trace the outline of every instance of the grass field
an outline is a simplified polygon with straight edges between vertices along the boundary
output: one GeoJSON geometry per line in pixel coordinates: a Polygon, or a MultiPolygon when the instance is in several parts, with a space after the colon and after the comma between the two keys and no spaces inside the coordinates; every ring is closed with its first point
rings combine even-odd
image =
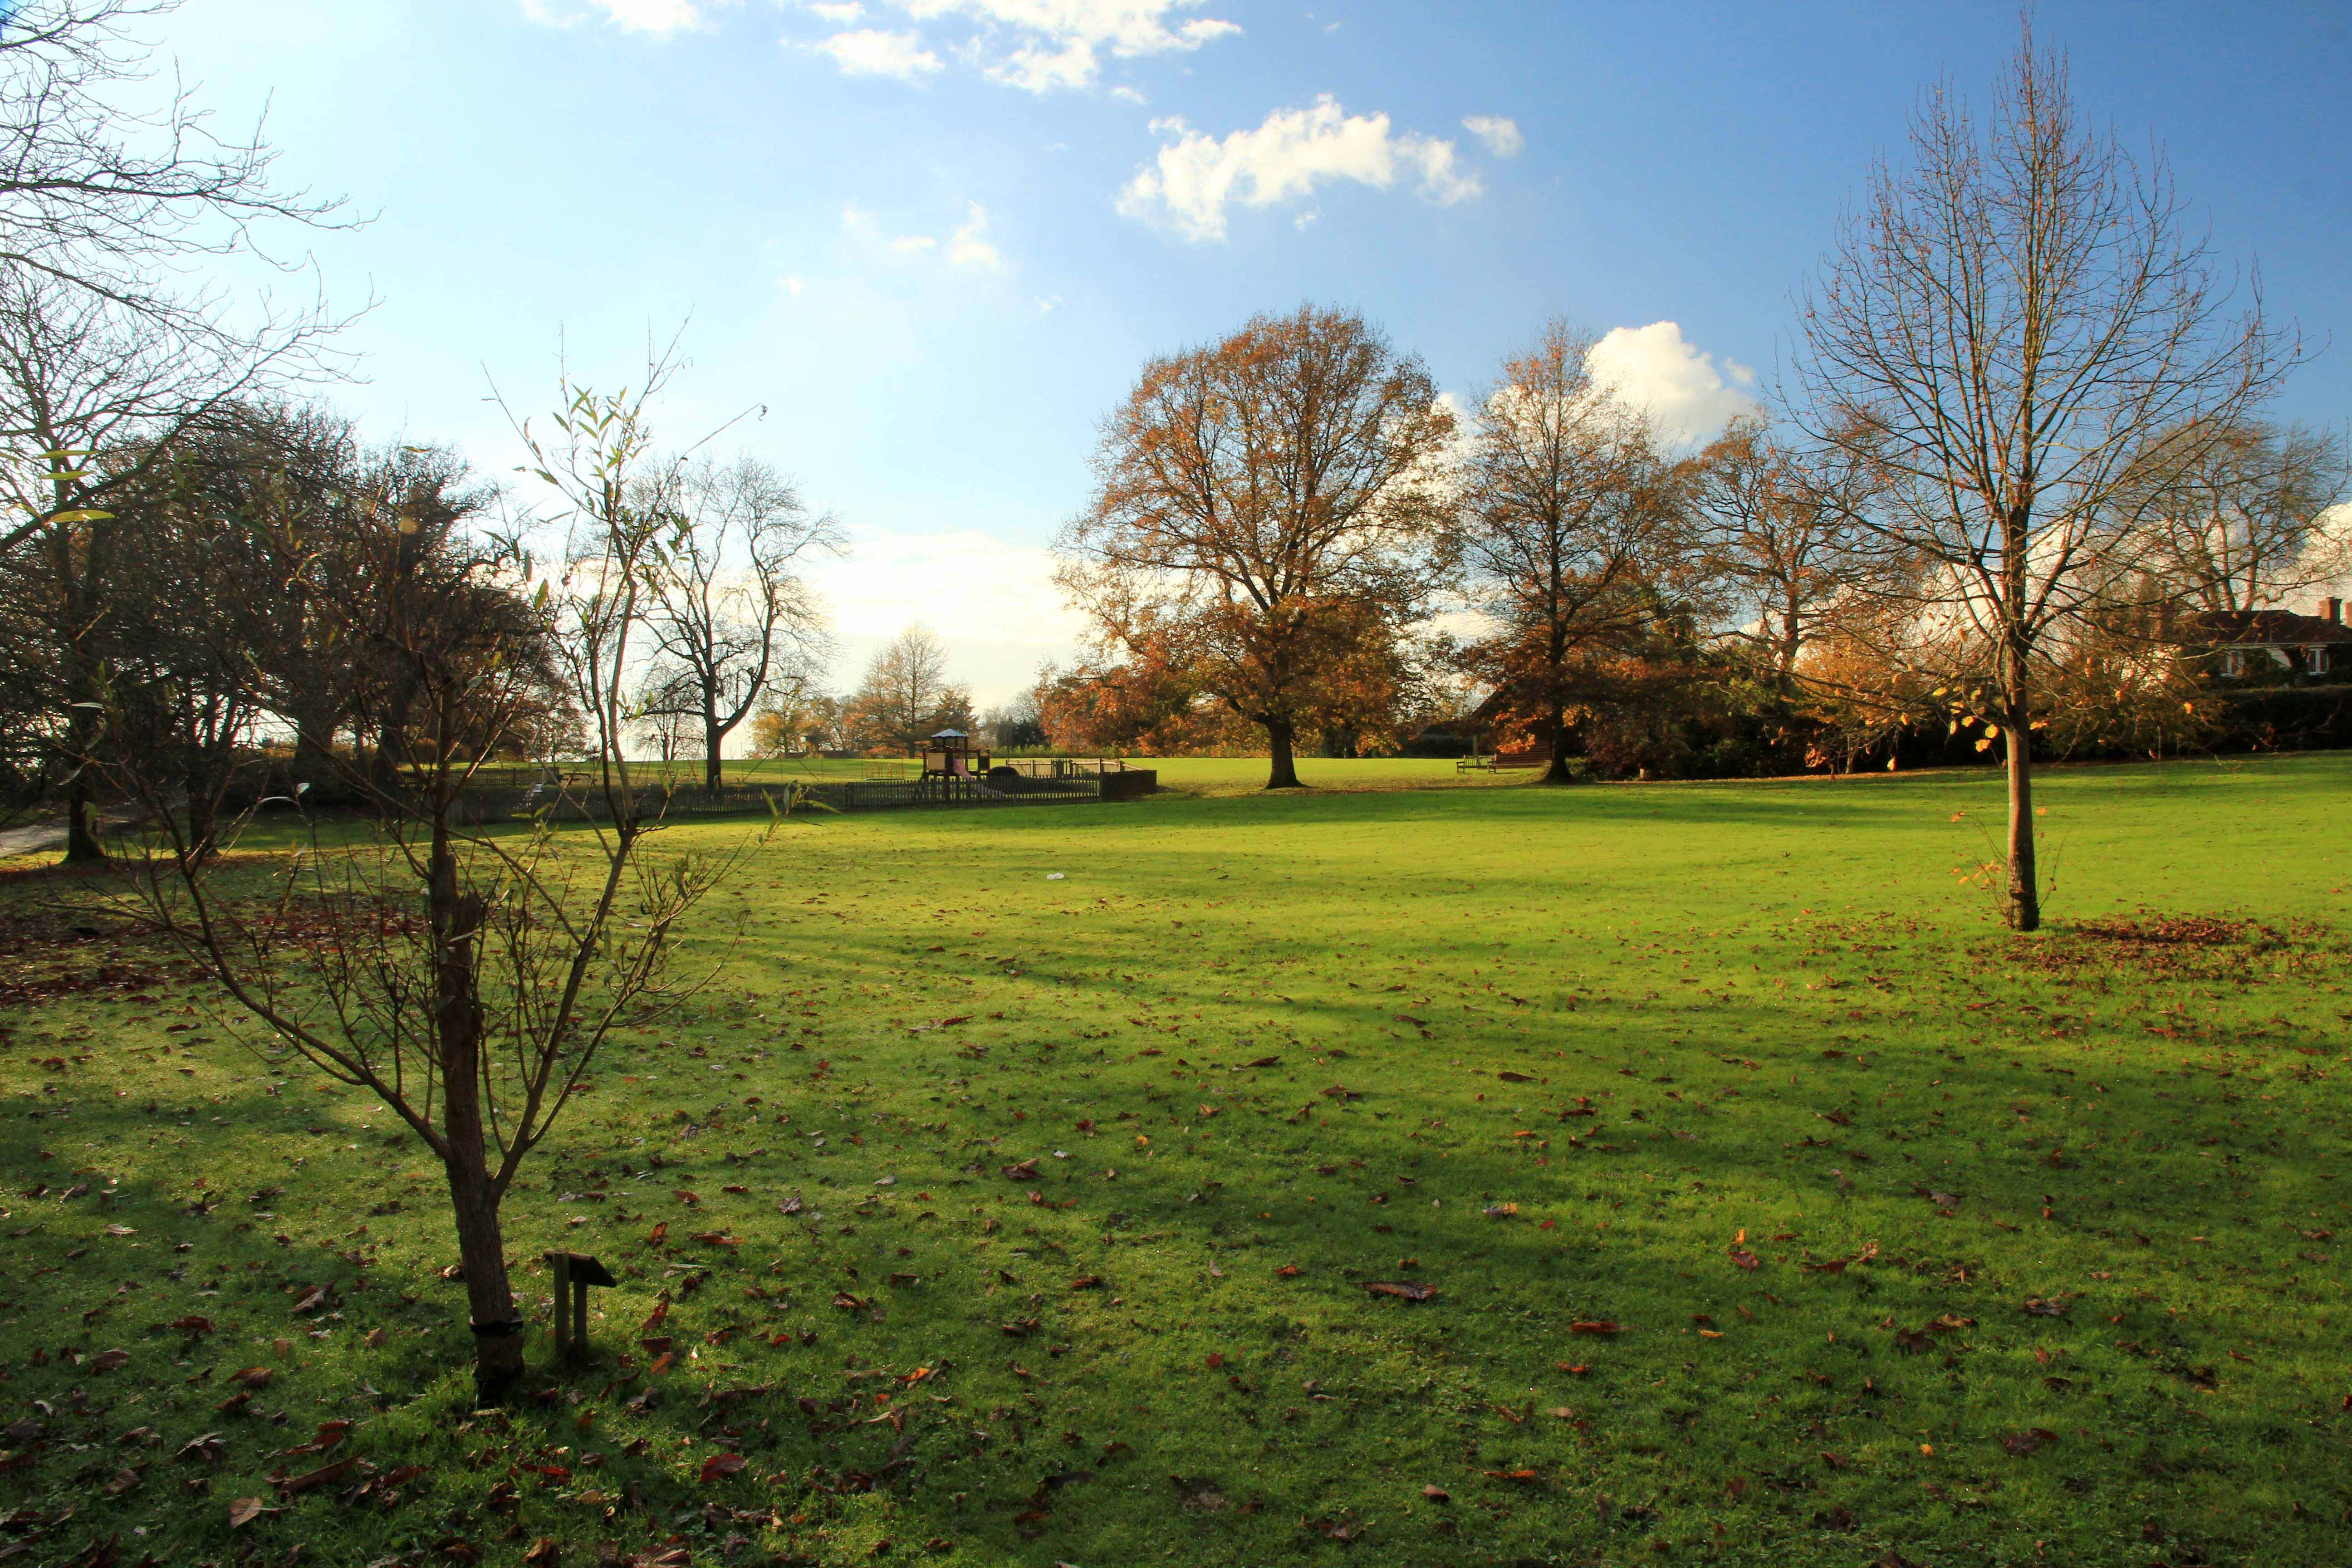
{"type": "MultiPolygon", "coordinates": [[[[1,1205],[2,1513],[22,1563],[249,1562],[517,1563],[542,1538],[563,1560],[1054,1564],[2311,1564],[2352,1561],[2352,1358],[2346,1347],[2350,756],[2051,772],[2041,791],[2057,868],[2048,931],[2014,939],[1963,877],[1997,838],[2000,788],[1990,773],[1768,784],[1449,788],[1218,797],[1259,763],[1172,767],[1186,794],[1126,805],[796,819],[712,907],[695,955],[724,972],[691,1014],[625,1038],[507,1213],[528,1307],[551,1245],[597,1253],[625,1281],[599,1297],[597,1364],[559,1369],[534,1329],[532,1401],[477,1414],[437,1178],[379,1111],[262,1056],[156,951],[37,906],[62,889],[39,876],[0,888],[1,1205]],[[298,1495],[271,1487],[350,1455],[363,1462],[298,1495]],[[292,1310],[315,1286],[332,1286],[331,1316],[292,1310]],[[231,1529],[233,1499],[277,1509],[231,1529]]],[[[1308,778],[1364,778],[1386,764],[1304,764],[1308,778]]]]}

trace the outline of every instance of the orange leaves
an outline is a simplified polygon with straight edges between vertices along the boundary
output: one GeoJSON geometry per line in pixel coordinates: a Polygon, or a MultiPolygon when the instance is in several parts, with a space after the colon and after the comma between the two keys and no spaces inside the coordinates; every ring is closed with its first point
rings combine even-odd
{"type": "Polygon", "coordinates": [[[709,1231],[695,1234],[694,1239],[708,1245],[731,1247],[740,1246],[740,1238],[722,1231],[709,1231]]]}
{"type": "Polygon", "coordinates": [[[1622,1331],[1621,1325],[1612,1321],[1574,1321],[1570,1326],[1571,1333],[1604,1336],[1614,1335],[1622,1331]]]}

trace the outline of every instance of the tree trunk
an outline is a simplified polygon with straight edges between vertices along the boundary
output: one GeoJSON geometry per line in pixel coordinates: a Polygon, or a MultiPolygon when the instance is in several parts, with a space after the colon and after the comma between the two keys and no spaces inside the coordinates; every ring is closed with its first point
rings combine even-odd
{"type": "Polygon", "coordinates": [[[1296,773],[1294,752],[1295,726],[1289,721],[1268,721],[1266,725],[1270,741],[1271,763],[1266,790],[1303,787],[1296,773]]]}
{"type": "Polygon", "coordinates": [[[2009,924],[2020,932],[2037,930],[2041,922],[2033,829],[2031,771],[2031,727],[2021,695],[2004,726],[2009,806],[2006,916],[2009,924]]]}
{"type": "Polygon", "coordinates": [[[705,786],[707,795],[715,800],[722,786],[722,761],[720,753],[725,736],[715,719],[707,717],[705,721],[706,742],[705,786]]]}
{"type": "Polygon", "coordinates": [[[429,899],[437,946],[436,1024],[442,1079],[444,1155],[476,1348],[477,1397],[481,1405],[494,1405],[513,1389],[523,1373],[523,1333],[509,1282],[499,1216],[499,1194],[488,1165],[488,1142],[481,1107],[481,1041],[484,1022],[478,995],[478,942],[486,907],[479,894],[458,892],[455,857],[446,845],[446,829],[436,823],[429,899]]]}
{"type": "Polygon", "coordinates": [[[104,864],[108,858],[98,834],[97,805],[89,773],[86,768],[75,774],[68,788],[68,818],[66,865],[104,864]]]}
{"type": "Polygon", "coordinates": [[[1549,718],[1549,763],[1544,779],[1546,784],[1565,784],[1573,782],[1568,757],[1568,726],[1563,707],[1555,706],[1549,718]]]}

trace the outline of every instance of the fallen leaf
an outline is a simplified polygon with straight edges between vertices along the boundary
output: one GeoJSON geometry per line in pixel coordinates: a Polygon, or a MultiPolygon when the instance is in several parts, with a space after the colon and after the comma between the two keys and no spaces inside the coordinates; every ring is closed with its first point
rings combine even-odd
{"type": "Polygon", "coordinates": [[[1429,1500],[1441,1503],[1450,1501],[1450,1494],[1445,1490],[1434,1485],[1425,1485],[1423,1489],[1423,1495],[1429,1500]]]}
{"type": "Polygon", "coordinates": [[[279,1511],[266,1505],[264,1500],[256,1496],[233,1500],[228,1508],[228,1524],[233,1530],[242,1528],[262,1515],[279,1511]]]}
{"type": "Polygon", "coordinates": [[[706,1485],[714,1480],[737,1474],[746,1468],[748,1461],[740,1456],[729,1451],[709,1457],[700,1467],[699,1480],[706,1485]]]}
{"type": "Polygon", "coordinates": [[[1621,1331],[1621,1325],[1612,1321],[1577,1321],[1570,1323],[1571,1333],[1600,1335],[1612,1335],[1621,1331]]]}
{"type": "Polygon", "coordinates": [[[1438,1293],[1433,1287],[1415,1281],[1401,1282],[1369,1282],[1362,1287],[1369,1292],[1396,1297],[1411,1302],[1423,1302],[1433,1299],[1438,1293]]]}

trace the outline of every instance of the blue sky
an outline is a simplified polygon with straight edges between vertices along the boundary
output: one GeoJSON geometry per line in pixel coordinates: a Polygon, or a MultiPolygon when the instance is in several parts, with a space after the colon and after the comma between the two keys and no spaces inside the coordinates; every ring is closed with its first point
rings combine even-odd
{"type": "MultiPolygon", "coordinates": [[[[1075,634],[1045,581],[1046,541],[1084,498],[1095,427],[1148,355],[1213,337],[1260,310],[1315,300],[1360,307],[1465,397],[1551,314],[1615,339],[1622,375],[1693,430],[1718,418],[1785,357],[1791,295],[1879,151],[1899,151],[1907,111],[1939,72],[1980,100],[2016,44],[2017,12],[1989,5],[1664,6],[1150,0],[189,0],[157,36],[228,120],[268,100],[286,179],[346,195],[373,223],[313,243],[332,297],[381,301],[351,335],[368,380],[332,394],[380,436],[453,440],[494,475],[516,459],[486,395],[488,376],[525,405],[547,401],[561,333],[577,374],[615,385],[683,321],[688,368],[663,411],[665,433],[685,439],[752,404],[768,411],[740,436],[851,526],[856,554],[820,574],[842,622],[845,681],[875,641],[918,617],[940,633],[983,702],[1003,696],[1075,634]]],[[[2321,351],[2290,386],[2281,414],[2340,427],[2352,414],[2351,6],[2042,5],[2036,29],[2069,54],[2080,103],[2137,146],[2160,142],[2229,263],[2260,266],[2268,305],[2321,351]]]]}

